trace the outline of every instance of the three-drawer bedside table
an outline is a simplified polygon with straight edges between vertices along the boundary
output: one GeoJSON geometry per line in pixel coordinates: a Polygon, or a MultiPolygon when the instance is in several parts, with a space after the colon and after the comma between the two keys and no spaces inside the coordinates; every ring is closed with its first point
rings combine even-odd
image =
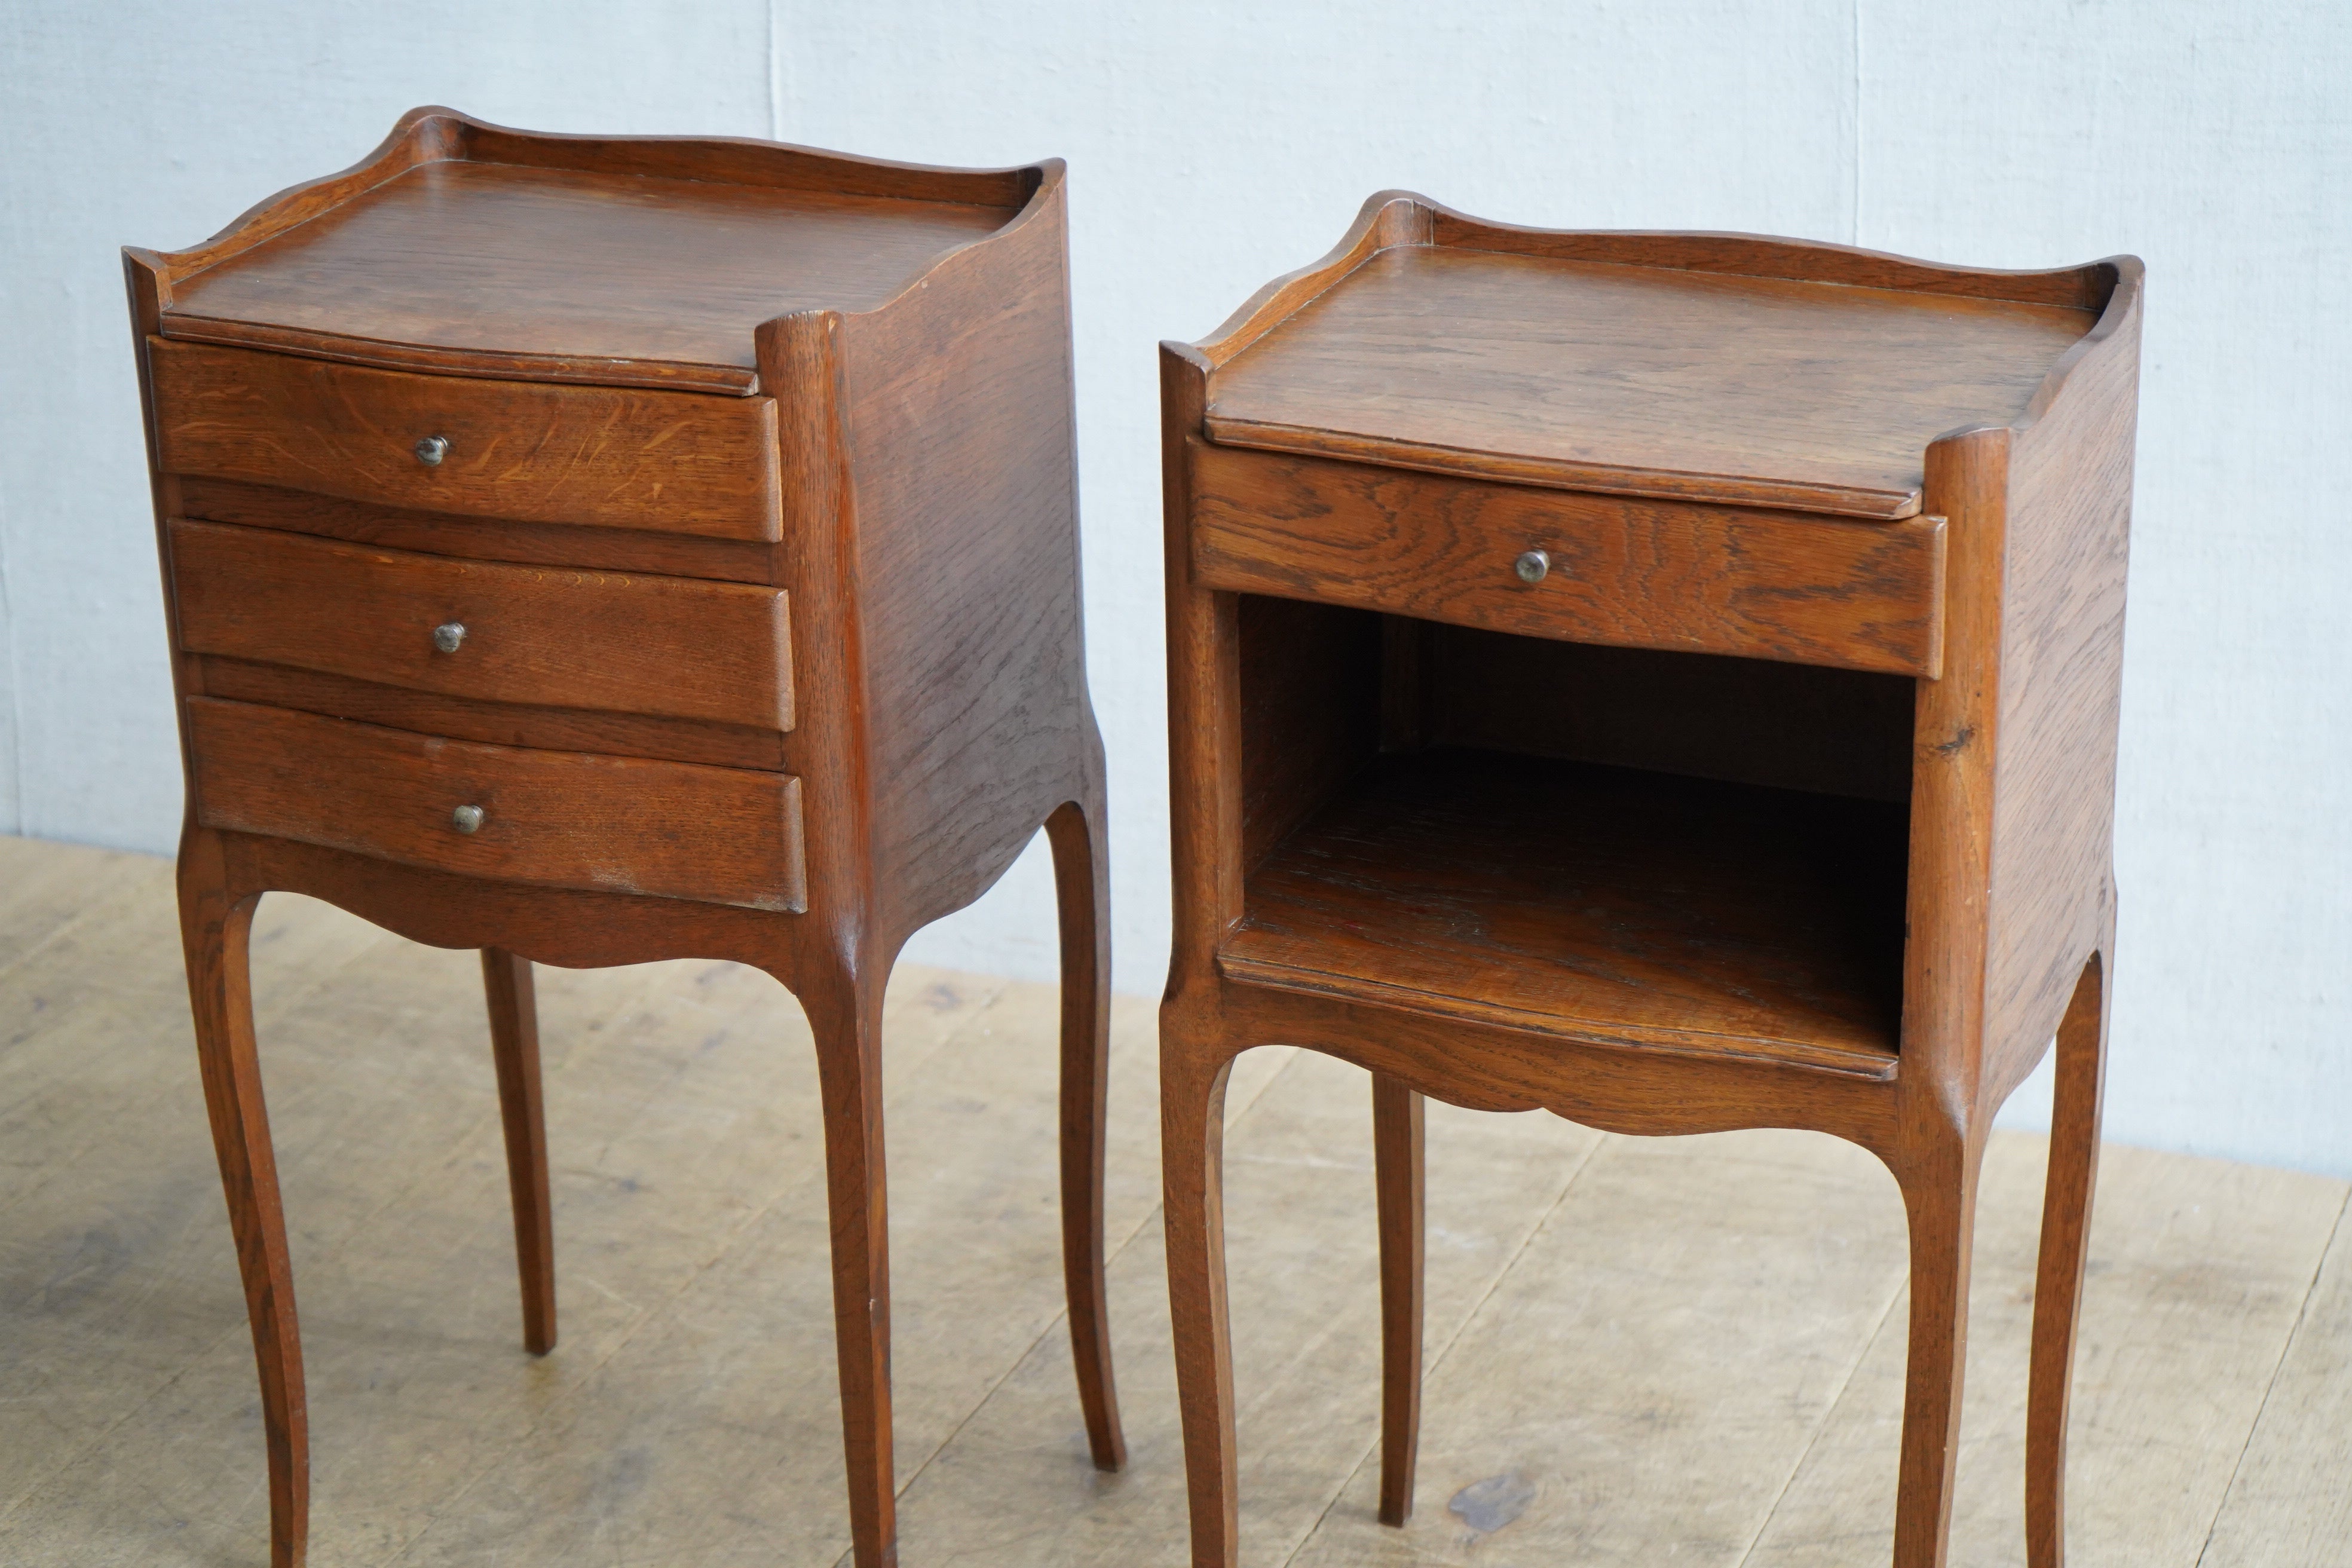
{"type": "Polygon", "coordinates": [[[1423,1096],[1497,1111],[1541,1108],[1616,1132],[1664,1135],[1772,1125],[1833,1132],[1877,1153],[1897,1179],[1910,1224],[1910,1335],[1894,1559],[1903,1568],[1944,1562],[1958,1426],[1976,1178],[1992,1114],[2056,1041],[2056,1091],[2030,1373],[2026,1493],[2030,1561],[2058,1563],[2068,1390],[2096,1146],[2114,926],[2113,795],[2142,270],[2129,257],[2048,273],[1969,271],[1833,247],[1735,236],[1550,232],[1494,225],[1397,193],[1375,197],[1330,257],[1262,290],[1205,342],[1162,345],[1175,900],[1174,957],[1161,1018],[1166,1222],[1196,1565],[1234,1563],[1239,1514],[1221,1210],[1223,1083],[1238,1052],[1275,1042],[1329,1052],[1370,1070],[1382,1315],[1381,1519],[1402,1525],[1412,1508],[1422,1360],[1423,1096]]]}
{"type": "Polygon", "coordinates": [[[531,1351],[554,1343],[552,1243],[530,962],[582,967],[687,956],[735,960],[774,974],[806,1009],[819,1054],[852,1537],[861,1568],[895,1560],[879,1019],[890,964],[910,933],[984,892],[1044,825],[1053,848],[1062,933],[1062,1223],[1077,1382],[1095,1463],[1123,1462],[1107,1331],[1101,1238],[1108,967],[1103,760],[1083,668],[1063,166],[974,173],[893,164],[756,142],[530,135],[426,108],[352,170],[278,195],[193,251],[126,251],[188,784],[179,899],[203,1078],[257,1348],[278,1568],[305,1555],[308,1462],[302,1374],[288,1254],[250,1020],[246,942],[257,897],[276,889],[314,895],[421,942],[483,950],[531,1351]]]}

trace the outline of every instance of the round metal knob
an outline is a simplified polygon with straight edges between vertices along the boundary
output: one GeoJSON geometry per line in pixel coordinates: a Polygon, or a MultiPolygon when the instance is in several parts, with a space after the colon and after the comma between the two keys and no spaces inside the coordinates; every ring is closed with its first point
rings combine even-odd
{"type": "Polygon", "coordinates": [[[1532,584],[1541,582],[1549,573],[1550,563],[1548,553],[1540,550],[1531,550],[1519,554],[1514,564],[1515,574],[1524,583],[1532,584]]]}
{"type": "Polygon", "coordinates": [[[451,819],[452,825],[458,833],[470,835],[478,831],[484,822],[486,814],[480,806],[474,805],[461,805],[453,811],[451,819]]]}
{"type": "Polygon", "coordinates": [[[434,644],[437,650],[445,654],[453,654],[458,650],[467,634],[467,629],[462,624],[453,621],[435,627],[432,636],[434,644]]]}
{"type": "Polygon", "coordinates": [[[418,461],[428,467],[441,465],[451,445],[446,438],[439,436],[428,436],[419,439],[414,444],[413,451],[418,461]]]}

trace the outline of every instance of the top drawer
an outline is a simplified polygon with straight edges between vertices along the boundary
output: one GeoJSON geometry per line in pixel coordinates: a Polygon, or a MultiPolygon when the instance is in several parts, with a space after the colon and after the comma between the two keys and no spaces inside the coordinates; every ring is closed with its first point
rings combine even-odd
{"type": "Polygon", "coordinates": [[[148,339],[161,465],[164,472],[257,482],[402,508],[524,521],[636,529],[748,542],[780,538],[775,413],[772,399],[409,374],[271,353],[148,339]]]}
{"type": "Polygon", "coordinates": [[[1884,523],[1793,512],[1542,489],[1190,441],[1192,573],[1201,587],[1355,605],[1422,619],[1568,641],[1710,653],[1932,678],[1940,673],[1946,521],[1935,516],[1884,523]]]}

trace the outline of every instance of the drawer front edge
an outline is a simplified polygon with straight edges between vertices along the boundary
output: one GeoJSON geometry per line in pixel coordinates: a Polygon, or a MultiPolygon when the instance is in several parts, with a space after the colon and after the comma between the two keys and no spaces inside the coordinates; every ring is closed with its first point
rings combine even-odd
{"type": "Polygon", "coordinates": [[[268,353],[149,338],[159,460],[166,473],[270,485],[400,509],[773,542],[782,537],[776,416],[773,399],[417,374],[268,353]],[[418,455],[419,441],[445,443],[429,462],[418,455]]]}
{"type": "Polygon", "coordinates": [[[180,639],[184,651],[285,666],[459,698],[790,730],[793,724],[788,601],[783,590],[679,578],[471,561],[234,525],[175,519],[169,526],[180,639]],[[457,641],[444,648],[435,639],[445,627],[457,641]]]}
{"type": "Polygon", "coordinates": [[[1937,516],[1885,522],[1528,489],[1334,460],[1223,447],[1191,440],[1192,570],[1199,586],[1353,605],[1413,617],[1561,640],[1720,654],[1932,678],[1940,672],[1946,523],[1937,516]],[[1548,557],[1539,581],[1523,582],[1514,565],[1531,550],[1548,557]]]}
{"type": "Polygon", "coordinates": [[[444,739],[258,705],[192,696],[184,702],[197,817],[205,826],[289,839],[489,880],[667,898],[796,912],[807,904],[800,780],[790,775],[644,759],[529,750],[444,739]],[[472,833],[454,826],[458,807],[476,806],[483,814],[472,833]]]}

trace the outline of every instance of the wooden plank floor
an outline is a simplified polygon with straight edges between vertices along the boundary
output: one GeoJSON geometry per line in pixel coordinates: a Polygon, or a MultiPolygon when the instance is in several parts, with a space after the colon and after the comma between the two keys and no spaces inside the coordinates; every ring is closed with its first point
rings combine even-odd
{"type": "MultiPolygon", "coordinates": [[[[413,947],[316,902],[274,896],[256,926],[257,1005],[302,1310],[314,1445],[314,1564],[834,1564],[845,1552],[814,1071],[798,1009],[771,981],[730,964],[540,973],[558,1233],[562,1344],[543,1361],[521,1352],[493,1080],[472,956],[413,947]]],[[[1245,1562],[1252,1564],[1880,1564],[1888,1555],[1904,1342],[1904,1233],[1894,1184],[1865,1154],[1825,1139],[1773,1132],[1643,1142],[1547,1119],[1430,1109],[1428,1384],[1418,1515],[1403,1531],[1373,1523],[1378,1362],[1368,1085],[1356,1068],[1269,1049],[1236,1070],[1228,1172],[1245,1562]]],[[[247,1330],[193,1062],[166,865],[152,859],[0,838],[0,1561],[12,1564],[261,1564],[268,1557],[261,1439],[247,1330]]],[[[1109,1211],[1116,1346],[1133,1463],[1118,1478],[1088,1468],[1058,1305],[1051,988],[908,967],[893,983],[887,1031],[903,1559],[909,1566],[1181,1564],[1183,1503],[1159,1230],[1151,1005],[1118,1004],[1109,1211]]],[[[2075,1564],[2352,1565],[2352,1236],[2344,1182],[2115,1147],[2101,1173],[2069,1486],[2075,1564]]],[[[1954,1563],[2021,1561],[2022,1404],[2042,1143],[2005,1133],[1990,1153],[1980,1218],[1954,1563]]]]}

